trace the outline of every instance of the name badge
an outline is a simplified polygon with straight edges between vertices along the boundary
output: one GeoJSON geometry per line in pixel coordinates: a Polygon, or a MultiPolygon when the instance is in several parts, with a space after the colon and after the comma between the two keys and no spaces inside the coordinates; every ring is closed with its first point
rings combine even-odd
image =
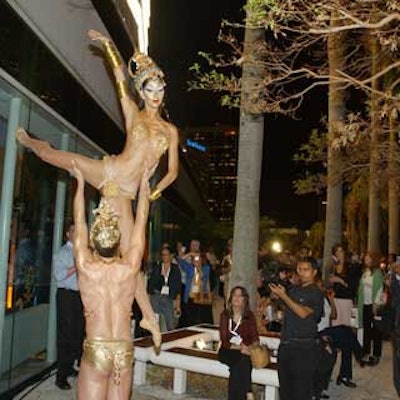
{"type": "Polygon", "coordinates": [[[193,284],[191,288],[191,291],[194,293],[198,293],[200,292],[200,288],[198,284],[193,284]]]}
{"type": "Polygon", "coordinates": [[[161,291],[161,295],[169,295],[169,287],[164,285],[163,287],[162,285],[161,291]]]}
{"type": "Polygon", "coordinates": [[[230,343],[234,345],[240,345],[242,342],[242,338],[239,336],[232,336],[230,340],[230,343]]]}

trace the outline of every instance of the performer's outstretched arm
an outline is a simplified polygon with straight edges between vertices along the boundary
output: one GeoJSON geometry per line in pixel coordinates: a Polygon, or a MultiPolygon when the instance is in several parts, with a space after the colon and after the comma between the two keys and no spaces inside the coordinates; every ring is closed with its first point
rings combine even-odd
{"type": "Polygon", "coordinates": [[[85,217],[85,207],[84,190],[85,182],[82,174],[80,170],[76,167],[73,161],[73,169],[77,182],[77,186],[75,195],[74,200],[74,205],[73,209],[74,217],[75,230],[74,241],[74,252],[77,266],[78,270],[84,266],[87,260],[89,255],[88,242],[88,230],[85,217]]]}
{"type": "Polygon", "coordinates": [[[156,200],[161,196],[161,192],[171,184],[176,178],[178,174],[179,166],[179,155],[178,148],[179,142],[178,131],[176,127],[170,124],[169,134],[170,132],[170,142],[168,150],[168,171],[167,173],[151,192],[150,199],[152,201],[156,200]]]}
{"type": "Polygon", "coordinates": [[[125,120],[125,125],[126,131],[130,130],[139,110],[136,104],[129,95],[129,90],[125,72],[125,66],[121,56],[119,53],[112,40],[103,35],[99,32],[94,30],[89,30],[88,34],[91,39],[95,41],[101,41],[107,60],[112,68],[116,83],[116,87],[120,101],[125,120]]]}

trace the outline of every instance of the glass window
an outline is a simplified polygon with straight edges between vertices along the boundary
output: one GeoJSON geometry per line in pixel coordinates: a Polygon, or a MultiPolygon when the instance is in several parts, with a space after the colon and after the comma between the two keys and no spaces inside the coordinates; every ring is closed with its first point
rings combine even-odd
{"type": "MultiPolygon", "coordinates": [[[[69,220],[72,216],[72,200],[76,184],[69,174],[41,161],[34,153],[18,147],[15,165],[13,200],[10,216],[10,227],[3,227],[9,235],[9,258],[5,266],[7,270],[6,281],[4,319],[0,363],[0,395],[44,370],[50,366],[46,359],[49,312],[53,241],[57,185],[61,181],[66,183],[64,220],[69,220]]],[[[52,115],[38,103],[34,103],[21,94],[3,79],[0,79],[0,184],[4,179],[4,162],[6,154],[6,138],[9,121],[10,104],[13,97],[18,97],[22,99],[19,122],[30,134],[50,142],[52,146],[60,147],[62,135],[67,134],[69,138],[69,149],[96,158],[102,157],[103,153],[99,148],[79,135],[75,128],[59,119],[57,115],[52,115]]],[[[97,203],[97,191],[89,187],[85,196],[88,203],[97,203]]],[[[1,204],[8,209],[7,205],[1,204]]]]}

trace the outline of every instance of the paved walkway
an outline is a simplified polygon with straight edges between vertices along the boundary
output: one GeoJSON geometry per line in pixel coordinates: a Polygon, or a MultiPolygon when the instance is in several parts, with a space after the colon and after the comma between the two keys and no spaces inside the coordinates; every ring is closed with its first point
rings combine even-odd
{"type": "MultiPolygon", "coordinates": [[[[227,380],[198,374],[188,374],[188,393],[184,395],[172,395],[172,373],[171,369],[154,366],[149,366],[147,380],[148,384],[134,388],[132,399],[139,400],[152,400],[156,399],[171,400],[221,400],[225,398],[227,380]]],[[[337,386],[335,382],[331,382],[329,392],[331,400],[397,400],[398,398],[393,387],[392,376],[392,350],[389,342],[385,342],[382,360],[378,366],[361,368],[354,362],[354,380],[358,386],[353,389],[342,386],[337,386]]],[[[55,377],[52,376],[33,389],[30,393],[26,391],[15,397],[15,400],[59,400],[76,400],[76,379],[69,379],[74,390],[64,392],[55,387],[54,382],[55,377]]],[[[262,388],[257,388],[257,400],[262,400],[262,388]]]]}

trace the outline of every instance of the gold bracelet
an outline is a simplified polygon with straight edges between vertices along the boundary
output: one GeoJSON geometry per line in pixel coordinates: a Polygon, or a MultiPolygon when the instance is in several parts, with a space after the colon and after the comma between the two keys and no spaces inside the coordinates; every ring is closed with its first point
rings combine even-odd
{"type": "Polygon", "coordinates": [[[108,40],[104,42],[105,52],[108,59],[108,60],[113,68],[117,68],[122,65],[122,60],[120,55],[111,40],[108,40]]]}
{"type": "Polygon", "coordinates": [[[161,197],[161,190],[157,188],[156,188],[152,190],[149,197],[150,201],[154,201],[161,197]]]}
{"type": "Polygon", "coordinates": [[[116,88],[119,98],[121,99],[128,96],[129,91],[128,87],[127,82],[126,80],[116,81],[116,88]]]}

